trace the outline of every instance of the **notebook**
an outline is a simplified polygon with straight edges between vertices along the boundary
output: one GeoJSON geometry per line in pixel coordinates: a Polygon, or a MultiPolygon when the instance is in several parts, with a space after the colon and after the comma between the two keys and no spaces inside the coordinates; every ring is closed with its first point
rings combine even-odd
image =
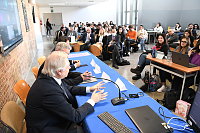
{"type": "Polygon", "coordinates": [[[172,52],[172,62],[186,67],[191,67],[189,68],[193,67],[197,67],[195,66],[197,65],[189,63],[189,56],[187,54],[183,54],[176,52],[172,52]]]}
{"type": "Polygon", "coordinates": [[[169,129],[168,129],[162,125],[162,123],[166,123],[150,108],[150,107],[146,105],[146,106],[137,107],[137,108],[126,109],[125,111],[129,117],[136,126],[141,133],[166,133],[170,132],[169,129]]]}

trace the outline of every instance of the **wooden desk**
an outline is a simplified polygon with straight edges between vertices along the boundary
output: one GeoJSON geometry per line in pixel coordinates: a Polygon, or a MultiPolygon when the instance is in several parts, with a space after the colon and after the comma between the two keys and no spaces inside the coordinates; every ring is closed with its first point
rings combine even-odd
{"type": "Polygon", "coordinates": [[[172,62],[168,60],[164,59],[160,59],[149,57],[146,58],[150,60],[150,73],[151,71],[151,66],[155,67],[164,71],[168,72],[172,74],[180,77],[183,78],[183,82],[180,96],[180,99],[182,99],[183,92],[186,78],[189,77],[194,76],[194,86],[196,82],[196,79],[198,71],[200,71],[200,67],[199,66],[197,67],[190,68],[179,65],[172,62]],[[179,70],[179,72],[177,71],[170,70],[165,68],[158,65],[156,65],[156,63],[161,64],[168,67],[175,69],[175,70],[179,70]],[[181,70],[182,74],[180,72],[181,70]]]}
{"type": "Polygon", "coordinates": [[[92,54],[96,56],[100,56],[102,52],[102,44],[98,43],[95,44],[91,45],[90,44],[89,50],[92,54]]]}
{"type": "Polygon", "coordinates": [[[75,43],[70,43],[70,44],[73,48],[75,53],[76,52],[80,52],[80,46],[84,44],[85,43],[79,42],[73,42],[75,43]]]}

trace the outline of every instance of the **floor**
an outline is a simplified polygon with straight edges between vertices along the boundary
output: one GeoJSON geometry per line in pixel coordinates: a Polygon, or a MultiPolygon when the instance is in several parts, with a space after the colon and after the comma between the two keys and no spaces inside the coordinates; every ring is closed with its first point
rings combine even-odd
{"type": "MultiPolygon", "coordinates": [[[[139,51],[135,53],[131,53],[130,56],[126,57],[123,57],[131,63],[131,65],[121,66],[119,66],[119,69],[112,68],[114,69],[121,75],[127,79],[129,81],[133,83],[136,81],[132,80],[132,76],[134,76],[134,74],[130,72],[131,67],[132,68],[135,68],[137,65],[138,60],[139,56],[142,52],[140,49],[139,51]]],[[[42,42],[37,43],[37,47],[38,47],[36,54],[35,59],[32,64],[31,68],[35,66],[39,67],[39,65],[37,61],[37,58],[41,56],[48,56],[51,51],[54,47],[53,41],[53,37],[48,37],[50,38],[44,37],[43,37],[41,41],[42,42]]],[[[35,80],[35,78],[31,70],[30,70],[28,74],[26,79],[25,79],[30,86],[32,85],[35,80]]],[[[152,97],[152,98],[157,99],[163,99],[163,93],[153,92],[148,92],[146,93],[152,97]]],[[[142,73],[142,77],[144,76],[145,70],[149,70],[149,66],[146,66],[144,71],[142,73]]],[[[105,61],[105,63],[109,65],[111,68],[111,61],[105,61]]],[[[152,46],[152,44],[148,44],[147,47],[147,49],[150,49],[152,46]]]]}

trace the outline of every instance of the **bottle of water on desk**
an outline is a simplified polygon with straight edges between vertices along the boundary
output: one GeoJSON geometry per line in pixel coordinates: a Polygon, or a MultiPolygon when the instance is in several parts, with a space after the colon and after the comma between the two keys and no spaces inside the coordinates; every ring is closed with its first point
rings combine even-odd
{"type": "Polygon", "coordinates": [[[167,57],[168,62],[171,62],[172,60],[172,52],[168,52],[167,57]]]}

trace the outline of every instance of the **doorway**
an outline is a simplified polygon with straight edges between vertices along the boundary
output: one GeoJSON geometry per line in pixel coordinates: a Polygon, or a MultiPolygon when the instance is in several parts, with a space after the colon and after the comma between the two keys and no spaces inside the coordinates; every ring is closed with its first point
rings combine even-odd
{"type": "Polygon", "coordinates": [[[51,35],[54,36],[55,36],[55,32],[60,29],[61,25],[63,24],[62,13],[43,13],[43,23],[44,21],[43,26],[43,35],[46,35],[46,22],[47,18],[49,18],[49,22],[50,22],[52,26],[51,35]]]}

